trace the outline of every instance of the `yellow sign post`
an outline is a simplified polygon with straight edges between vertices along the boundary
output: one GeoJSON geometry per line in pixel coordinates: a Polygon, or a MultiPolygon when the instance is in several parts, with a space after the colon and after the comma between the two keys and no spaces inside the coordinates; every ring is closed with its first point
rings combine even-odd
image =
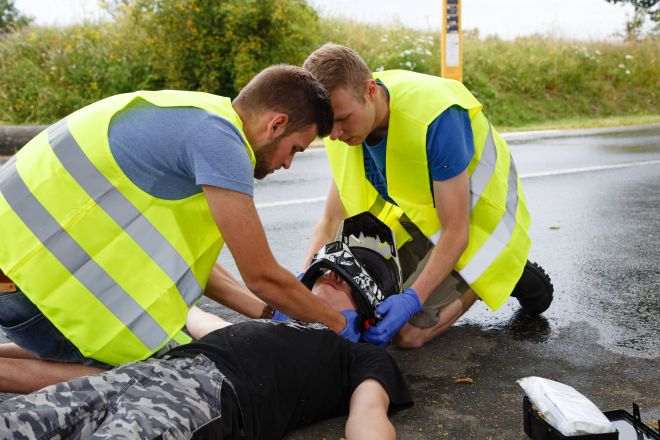
{"type": "Polygon", "coordinates": [[[462,37],[461,32],[461,0],[443,0],[442,47],[441,76],[447,78],[462,81],[462,58],[461,41],[462,37]]]}

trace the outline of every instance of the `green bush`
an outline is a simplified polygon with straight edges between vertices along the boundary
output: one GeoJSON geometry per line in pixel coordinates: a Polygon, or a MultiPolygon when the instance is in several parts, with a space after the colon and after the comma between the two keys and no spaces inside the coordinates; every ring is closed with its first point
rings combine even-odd
{"type": "Polygon", "coordinates": [[[146,32],[145,46],[150,54],[150,65],[161,75],[158,82],[162,87],[193,90],[200,90],[232,97],[258,72],[271,64],[280,63],[301,64],[308,52],[315,47],[319,16],[302,0],[153,0],[143,3],[133,15],[146,32]]]}
{"type": "Polygon", "coordinates": [[[26,28],[11,34],[0,42],[0,121],[11,123],[47,123],[58,119],[85,105],[110,95],[149,87],[149,67],[144,60],[146,56],[140,41],[143,37],[136,28],[119,21],[108,25],[86,24],[67,28],[43,27],[26,28]]]}

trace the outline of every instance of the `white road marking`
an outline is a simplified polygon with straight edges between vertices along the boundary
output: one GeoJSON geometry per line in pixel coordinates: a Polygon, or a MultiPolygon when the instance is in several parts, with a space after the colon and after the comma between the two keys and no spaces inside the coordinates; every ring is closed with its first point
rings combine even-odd
{"type": "Polygon", "coordinates": [[[643,166],[660,164],[660,160],[650,160],[646,161],[630,162],[629,163],[605,165],[586,167],[572,168],[561,170],[534,173],[522,174],[520,175],[521,179],[525,179],[561,175],[573,174],[597,171],[643,166]]]}
{"type": "Polygon", "coordinates": [[[271,208],[278,207],[295,205],[316,203],[325,202],[327,196],[322,196],[318,197],[301,199],[286,200],[277,202],[269,202],[256,204],[257,209],[266,208],[271,208]]]}
{"type": "MultiPolygon", "coordinates": [[[[642,161],[617,164],[605,165],[586,167],[572,168],[561,170],[534,173],[520,174],[521,179],[528,179],[553,176],[582,173],[607,170],[660,164],[660,160],[649,160],[647,161],[642,161]]],[[[268,202],[256,204],[257,209],[263,209],[290,206],[294,205],[309,204],[325,202],[326,196],[307,198],[286,200],[273,202],[268,202]]]]}

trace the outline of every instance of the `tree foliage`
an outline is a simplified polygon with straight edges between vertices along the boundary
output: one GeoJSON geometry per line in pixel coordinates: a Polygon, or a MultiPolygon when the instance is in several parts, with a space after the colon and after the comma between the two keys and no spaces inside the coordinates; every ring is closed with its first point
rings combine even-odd
{"type": "Polygon", "coordinates": [[[656,22],[660,22],[660,7],[659,0],[605,0],[608,2],[613,4],[624,3],[631,4],[634,8],[636,13],[640,13],[644,15],[648,15],[650,19],[656,22]]]}
{"type": "Polygon", "coordinates": [[[639,37],[646,17],[650,18],[655,24],[655,30],[657,31],[660,27],[660,0],[605,0],[608,2],[614,4],[631,4],[634,8],[634,14],[626,24],[626,30],[628,37],[639,37]]]}
{"type": "Polygon", "coordinates": [[[0,0],[0,34],[12,31],[13,30],[27,25],[30,23],[30,19],[26,16],[20,13],[16,8],[14,4],[14,0],[0,0]]]}

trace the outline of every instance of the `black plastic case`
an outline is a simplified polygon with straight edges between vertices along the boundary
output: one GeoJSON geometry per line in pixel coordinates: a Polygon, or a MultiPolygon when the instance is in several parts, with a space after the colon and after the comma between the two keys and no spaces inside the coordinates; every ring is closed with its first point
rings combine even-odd
{"type": "Polygon", "coordinates": [[[644,440],[660,440],[660,432],[655,432],[641,421],[638,404],[633,403],[633,415],[624,410],[605,411],[604,414],[614,425],[618,432],[611,433],[595,434],[572,436],[565,436],[540,417],[537,412],[533,409],[529,399],[526,395],[523,399],[524,423],[524,431],[532,440],[644,440]]]}
{"type": "Polygon", "coordinates": [[[658,422],[659,424],[658,433],[641,421],[639,406],[633,402],[633,415],[624,410],[614,410],[604,412],[605,416],[611,421],[619,432],[619,440],[660,440],[660,419],[658,422]]]}

